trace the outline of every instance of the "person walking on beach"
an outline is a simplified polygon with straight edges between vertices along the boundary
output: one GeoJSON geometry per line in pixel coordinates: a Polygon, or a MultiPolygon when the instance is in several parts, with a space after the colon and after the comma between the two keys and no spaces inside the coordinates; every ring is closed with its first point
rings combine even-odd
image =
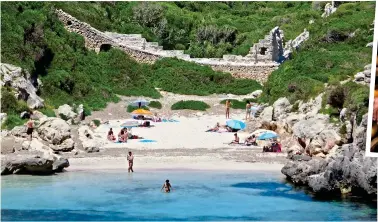
{"type": "Polygon", "coordinates": [[[34,122],[31,118],[31,116],[30,116],[28,121],[26,125],[27,125],[27,133],[29,141],[33,140],[32,139],[32,134],[34,130],[34,122]]]}
{"type": "Polygon", "coordinates": [[[230,108],[232,104],[230,101],[231,100],[227,100],[225,105],[226,107],[226,119],[227,119],[231,118],[229,116],[230,112],[230,108]]]}
{"type": "Polygon", "coordinates": [[[127,155],[127,159],[129,164],[128,172],[131,173],[129,172],[134,172],[133,169],[133,160],[134,158],[132,152],[129,152],[128,157],[127,155]]]}
{"type": "Polygon", "coordinates": [[[166,180],[161,189],[162,191],[164,189],[165,192],[168,193],[171,191],[172,187],[169,181],[170,180],[166,180]]]}
{"type": "Polygon", "coordinates": [[[251,105],[249,101],[247,99],[246,104],[246,116],[245,120],[250,119],[251,115],[251,105]]]}

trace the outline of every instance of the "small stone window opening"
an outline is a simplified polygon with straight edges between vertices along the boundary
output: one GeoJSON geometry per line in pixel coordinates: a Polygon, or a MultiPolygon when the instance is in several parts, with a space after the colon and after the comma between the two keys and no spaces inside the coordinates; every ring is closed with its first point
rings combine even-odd
{"type": "Polygon", "coordinates": [[[267,50],[267,48],[263,47],[260,48],[260,53],[261,55],[265,55],[267,50]]]}

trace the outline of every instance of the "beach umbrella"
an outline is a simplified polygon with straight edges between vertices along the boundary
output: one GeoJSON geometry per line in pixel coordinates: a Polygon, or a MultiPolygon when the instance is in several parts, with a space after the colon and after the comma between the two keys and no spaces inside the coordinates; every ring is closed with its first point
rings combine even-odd
{"type": "Polygon", "coordinates": [[[276,138],[279,136],[275,133],[269,132],[267,132],[262,134],[257,138],[260,140],[266,140],[276,138]]]}
{"type": "Polygon", "coordinates": [[[227,122],[226,120],[226,125],[234,129],[239,129],[241,130],[245,128],[246,126],[247,125],[243,122],[239,120],[228,120],[227,122]]]}
{"type": "Polygon", "coordinates": [[[147,110],[141,109],[136,109],[138,110],[134,110],[132,113],[132,114],[141,115],[152,115],[152,112],[151,112],[147,110]]]}
{"type": "Polygon", "coordinates": [[[138,107],[147,106],[149,103],[150,102],[144,99],[138,99],[136,100],[131,102],[130,105],[135,106],[133,107],[138,107]]]}

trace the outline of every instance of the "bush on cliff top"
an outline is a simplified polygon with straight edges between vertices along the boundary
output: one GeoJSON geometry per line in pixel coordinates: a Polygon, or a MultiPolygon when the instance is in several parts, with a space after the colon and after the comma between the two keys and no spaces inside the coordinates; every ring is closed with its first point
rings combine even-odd
{"type": "Polygon", "coordinates": [[[187,101],[181,101],[174,103],[171,107],[172,110],[180,110],[184,109],[195,110],[205,111],[207,109],[211,107],[206,103],[202,101],[189,100],[187,101]]]}

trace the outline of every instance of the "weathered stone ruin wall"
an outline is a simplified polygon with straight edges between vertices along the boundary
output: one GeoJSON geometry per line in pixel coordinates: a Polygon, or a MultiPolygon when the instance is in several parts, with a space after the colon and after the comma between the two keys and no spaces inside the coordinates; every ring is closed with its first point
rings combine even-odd
{"type": "MultiPolygon", "coordinates": [[[[121,49],[137,61],[144,63],[153,63],[160,58],[171,57],[175,57],[187,61],[210,66],[213,70],[231,73],[234,77],[253,79],[261,83],[266,81],[271,72],[278,68],[281,62],[285,60],[285,49],[283,45],[284,38],[283,31],[276,27],[271,30],[269,34],[262,39],[251,48],[249,54],[245,56],[229,55],[224,55],[223,58],[192,58],[181,50],[163,50],[163,46],[159,46],[157,42],[148,42],[139,34],[123,34],[107,32],[102,32],[92,27],[88,24],[80,21],[61,10],[55,10],[58,17],[64,24],[68,31],[77,33],[83,36],[85,40],[85,44],[87,48],[95,50],[97,52],[114,47],[121,49]]],[[[297,42],[302,42],[294,40],[297,42]]]]}

